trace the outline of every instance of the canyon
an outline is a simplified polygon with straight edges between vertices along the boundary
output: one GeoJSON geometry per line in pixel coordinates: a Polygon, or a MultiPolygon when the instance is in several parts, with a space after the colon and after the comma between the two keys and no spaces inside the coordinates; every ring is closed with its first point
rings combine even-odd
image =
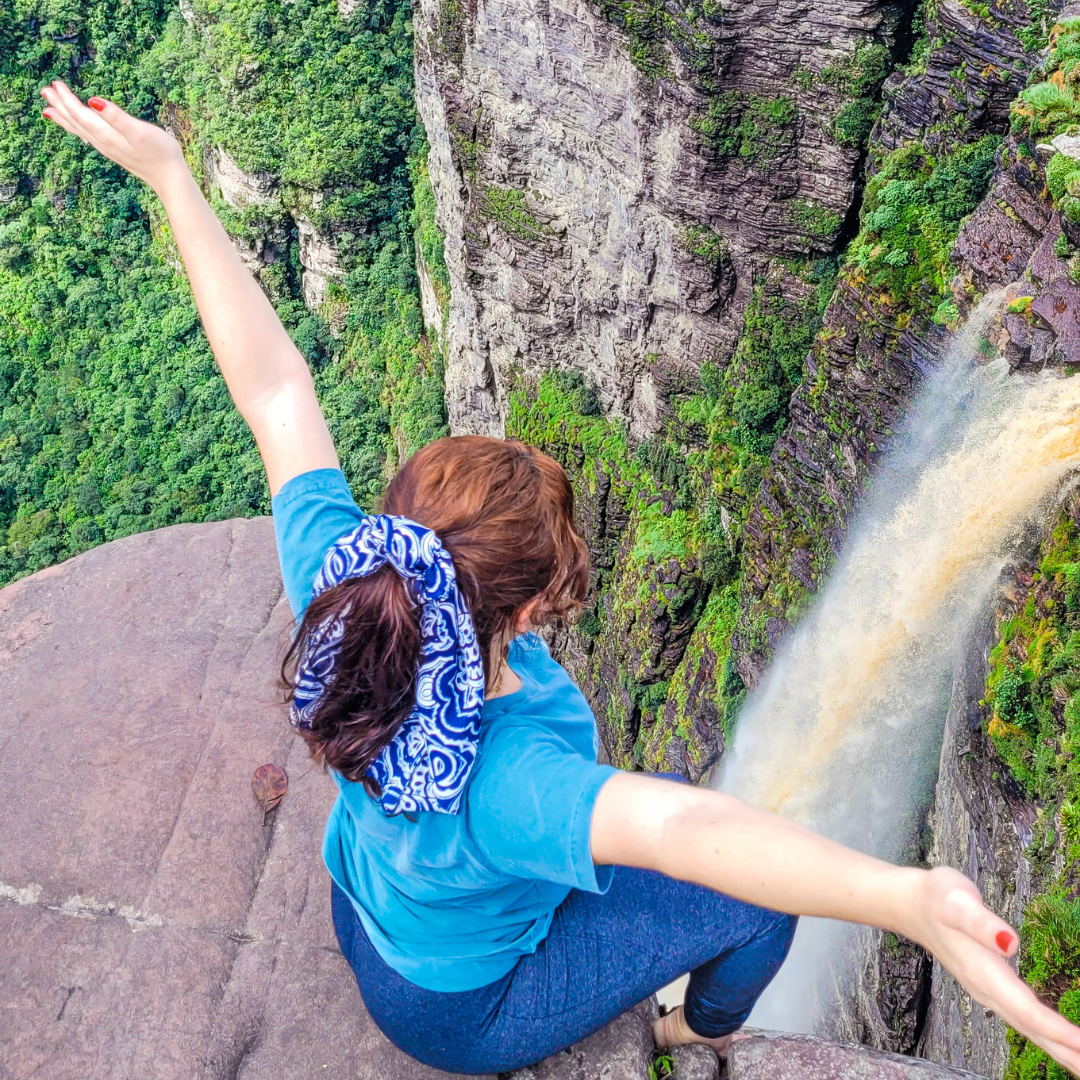
{"type": "MultiPolygon", "coordinates": [[[[589,606],[578,623],[555,630],[551,643],[592,703],[611,763],[711,782],[730,748],[741,707],[832,571],[867,489],[919,390],[983,295],[1002,289],[1004,299],[977,345],[982,358],[1003,357],[1017,378],[1080,364],[1080,287],[1069,161],[1080,161],[1068,110],[1045,120],[1025,96],[1041,84],[1070,95],[1068,25],[1080,9],[1025,0],[902,2],[655,3],[650,0],[415,0],[409,25],[422,152],[409,157],[413,240],[400,351],[373,333],[363,291],[383,270],[363,246],[377,230],[358,210],[353,182],[228,136],[194,89],[176,90],[160,112],[229,227],[242,259],[310,346],[320,392],[340,406],[342,430],[364,427],[344,462],[360,498],[371,501],[394,464],[444,429],[521,438],[554,455],[570,473],[593,563],[589,606]],[[381,379],[377,402],[357,389],[381,379]]],[[[1071,756],[1071,675],[1006,716],[997,688],[1019,671],[1034,686],[1049,624],[1060,651],[1068,644],[1076,502],[1067,500],[1017,545],[976,631],[957,648],[938,777],[913,860],[960,867],[978,882],[990,904],[1017,925],[1043,895],[1073,896],[1072,774],[1030,764],[1048,753],[1071,756]]],[[[865,935],[853,984],[828,1018],[824,1034],[997,1079],[1034,1054],[973,1002],[918,947],[887,935],[865,935]]],[[[226,986],[204,1047],[209,1075],[260,1076],[290,1032],[273,1011],[289,989],[269,976],[246,1016],[238,992],[260,977],[251,944],[276,881],[261,837],[238,825],[250,904],[195,929],[227,938],[197,977],[226,986]]],[[[259,649],[279,622],[264,524],[180,525],[159,542],[199,548],[209,580],[234,565],[217,550],[251,543],[260,608],[241,615],[259,649]]],[[[247,61],[222,61],[216,8],[187,0],[174,29],[231,101],[255,92],[269,76],[247,61]]],[[[5,647],[12,657],[45,631],[16,583],[5,590],[5,647]]],[[[79,556],[80,573],[114,581],[125,559],[157,558],[135,538],[79,556]]],[[[273,948],[323,950],[306,898],[273,948]]],[[[24,580],[42,613],[59,582],[64,568],[24,580]]],[[[398,1065],[367,1027],[357,1036],[388,1077],[398,1065]]],[[[43,903],[17,904],[20,919],[64,906],[60,878],[43,903]]],[[[368,10],[352,0],[338,0],[333,14],[347,30],[368,10]]],[[[163,260],[179,268],[154,208],[146,212],[163,260]]],[[[0,176],[0,201],[29,197],[27,181],[0,176]]],[[[176,1076],[192,1035],[176,1007],[176,1076]]],[[[90,1010],[70,1046],[89,1056],[90,1010]]],[[[223,648],[244,671],[245,631],[223,648]]],[[[104,1015],[110,990],[103,984],[85,1007],[104,1015]]],[[[270,756],[288,753],[251,719],[270,756]]],[[[38,881],[30,862],[0,880],[38,881]]],[[[641,1042],[641,1016],[617,1045],[641,1042]]],[[[190,788],[176,778],[170,796],[181,807],[190,788]]],[[[150,887],[136,881],[124,898],[134,904],[150,887]]],[[[1077,974],[1054,973],[1056,998],[1077,974]]]]}

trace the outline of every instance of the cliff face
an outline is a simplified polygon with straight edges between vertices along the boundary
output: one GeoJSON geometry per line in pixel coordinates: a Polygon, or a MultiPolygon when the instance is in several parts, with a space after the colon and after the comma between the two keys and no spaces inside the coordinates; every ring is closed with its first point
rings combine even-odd
{"type": "MultiPolygon", "coordinates": [[[[949,865],[961,870],[977,883],[988,905],[1014,925],[1020,925],[1032,891],[1032,871],[1024,850],[1031,842],[1038,811],[1013,781],[1007,779],[983,729],[980,702],[985,691],[986,659],[993,631],[988,619],[958,659],[946,725],[938,783],[930,823],[933,838],[929,858],[932,865],[949,865]]],[[[975,1003],[935,961],[933,967],[927,1017],[919,1049],[921,1054],[940,1063],[958,1065],[990,1078],[1003,1075],[1009,1054],[1004,1027],[992,1013],[975,1003]]]]}
{"type": "Polygon", "coordinates": [[[558,368],[588,372],[605,413],[626,423],[637,439],[659,430],[663,408],[663,372],[694,377],[704,361],[727,362],[752,282],[770,256],[796,257],[829,250],[852,203],[859,155],[857,132],[837,138],[836,117],[856,104],[851,79],[865,76],[856,93],[873,94],[900,7],[844,1],[823,12],[788,3],[766,8],[751,4],[672,14],[643,5],[564,2],[421,0],[415,11],[417,103],[432,145],[429,161],[453,288],[447,338],[447,392],[453,430],[504,432],[516,379],[558,368]],[[647,42],[617,28],[635,14],[656,22],[647,42]]]}
{"type": "MultiPolygon", "coordinates": [[[[791,421],[772,453],[769,470],[747,519],[744,535],[744,577],[734,651],[742,681],[752,686],[759,678],[771,652],[837,552],[858,494],[903,414],[905,404],[923,372],[936,361],[949,338],[944,325],[957,315],[931,320],[938,298],[925,280],[914,286],[850,263],[839,282],[807,360],[804,379],[791,401],[791,421]]],[[[1028,15],[1007,7],[982,19],[955,0],[945,0],[933,7],[915,57],[906,70],[893,71],[883,86],[884,107],[870,139],[869,172],[877,174],[911,146],[925,148],[921,171],[949,169],[951,155],[1008,126],[1009,105],[1022,88],[1037,58],[1017,38],[1016,29],[1029,27],[1028,15]]],[[[1021,274],[1031,252],[1024,221],[1041,237],[1050,228],[1045,211],[1021,208],[1018,231],[1006,217],[1015,213],[1003,197],[1023,202],[1026,195],[1010,180],[1007,191],[983,199],[976,214],[995,219],[986,226],[988,244],[1018,242],[1024,256],[1013,264],[1002,249],[975,253],[983,238],[959,241],[955,258],[963,267],[966,256],[985,269],[967,271],[965,282],[971,288],[957,291],[958,314],[967,312],[973,295],[1021,274]]],[[[950,261],[938,270],[943,287],[957,269],[950,261]]],[[[889,236],[870,234],[873,242],[889,246],[889,236]]]]}
{"type": "MultiPolygon", "coordinates": [[[[720,759],[737,706],[833,561],[862,488],[921,380],[979,297],[1004,285],[1011,303],[988,329],[985,345],[1021,370],[1077,361],[1075,256],[1045,185],[1049,150],[1007,134],[1010,106],[1039,62],[1053,13],[1016,4],[971,5],[945,0],[926,8],[906,67],[888,70],[912,43],[900,8],[768,13],[748,4],[691,22],[672,7],[662,16],[643,5],[422,3],[416,9],[418,105],[431,141],[430,165],[452,288],[445,337],[448,400],[453,428],[513,434],[545,447],[568,466],[593,554],[595,606],[555,643],[594,703],[610,757],[621,766],[676,770],[698,780],[720,759]],[[773,387],[797,387],[769,439],[753,442],[745,389],[763,394],[762,355],[797,354],[797,375],[787,383],[773,367],[773,387]],[[882,80],[882,108],[867,144],[844,137],[849,125],[875,116],[870,101],[882,80]],[[836,247],[845,220],[852,240],[838,280],[821,258],[836,247]],[[867,188],[858,224],[860,151],[865,144],[867,188]],[[846,56],[852,78],[837,76],[838,59],[846,56]]],[[[926,857],[970,872],[1003,915],[1018,922],[1032,887],[1025,847],[1032,803],[1006,776],[979,719],[985,673],[979,642],[958,669],[926,857]]],[[[875,1045],[999,1076],[1008,1056],[1004,1032],[908,942],[870,936],[851,1012],[836,1020],[837,1030],[875,1045]]]]}
{"type": "MultiPolygon", "coordinates": [[[[859,491],[919,378],[941,349],[950,317],[932,320],[953,270],[930,252],[925,282],[892,287],[873,266],[845,268],[825,311],[836,267],[827,257],[855,226],[863,151],[875,176],[910,144],[926,146],[925,172],[954,170],[976,206],[994,149],[980,139],[1007,126],[1008,109],[1034,62],[1019,37],[1032,21],[1016,4],[978,16],[955,0],[934,5],[914,38],[905,6],[834,4],[826,11],[739,5],[721,12],[631,4],[421,3],[415,8],[417,102],[430,142],[429,164],[451,287],[443,340],[451,428],[527,437],[562,460],[573,477],[593,554],[595,608],[556,643],[596,708],[609,752],[618,764],[702,775],[719,759],[737,706],[834,558],[859,491]],[[884,111],[870,135],[883,80],[884,111]],[[908,67],[890,71],[915,41],[908,67]]],[[[955,235],[961,214],[938,224],[955,235]]]]}
{"type": "Polygon", "coordinates": [[[900,5],[836,3],[825,14],[798,6],[665,9],[636,4],[421,1],[414,10],[417,101],[431,147],[428,161],[451,286],[443,340],[451,429],[525,436],[561,458],[574,478],[594,555],[596,605],[582,627],[558,643],[595,706],[614,761],[701,775],[722,751],[725,725],[744,688],[729,656],[740,525],[814,331],[833,268],[826,260],[852,207],[862,150],[903,12],[900,5]],[[748,432],[743,449],[724,450],[709,418],[721,398],[727,427],[734,407],[748,432]],[[745,344],[749,319],[758,338],[745,344]]]}

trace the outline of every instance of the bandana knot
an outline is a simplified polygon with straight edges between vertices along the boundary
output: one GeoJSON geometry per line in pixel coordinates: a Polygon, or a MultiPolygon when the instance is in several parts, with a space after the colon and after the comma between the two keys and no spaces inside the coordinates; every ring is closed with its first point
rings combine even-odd
{"type": "MultiPolygon", "coordinates": [[[[429,810],[456,814],[475,757],[484,697],[484,672],[472,617],[459,591],[452,559],[434,532],[406,518],[393,515],[369,516],[328,551],[313,587],[314,596],[343,581],[370,575],[388,563],[407,583],[420,609],[421,651],[413,710],[367,771],[381,788],[380,806],[386,814],[429,810]]],[[[298,669],[290,718],[295,727],[308,730],[324,693],[336,675],[344,629],[341,618],[329,619],[311,636],[298,669]]]]}

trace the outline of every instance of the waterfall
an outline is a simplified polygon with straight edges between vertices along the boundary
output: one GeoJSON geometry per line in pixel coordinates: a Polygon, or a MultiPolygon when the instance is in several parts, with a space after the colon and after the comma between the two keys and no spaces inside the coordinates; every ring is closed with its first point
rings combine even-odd
{"type": "MultiPolygon", "coordinates": [[[[1026,531],[1052,509],[1071,470],[1080,464],[1080,380],[1045,372],[1036,376],[1010,375],[1005,361],[983,362],[977,346],[1002,302],[1001,293],[984,299],[921,390],[907,422],[877,470],[836,567],[809,613],[778,651],[766,675],[745,706],[719,782],[722,789],[760,807],[783,814],[841,842],[886,859],[902,861],[914,852],[935,780],[953,656],[986,603],[992,587],[1026,531]]],[[[855,976],[854,932],[838,923],[806,919],[799,928],[790,958],[751,1016],[751,1025],[796,1031],[823,1030],[837,997],[855,976]]]]}

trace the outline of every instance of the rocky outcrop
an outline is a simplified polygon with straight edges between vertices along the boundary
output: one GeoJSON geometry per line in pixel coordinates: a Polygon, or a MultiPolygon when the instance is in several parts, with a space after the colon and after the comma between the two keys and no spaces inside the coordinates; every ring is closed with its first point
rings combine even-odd
{"type": "Polygon", "coordinates": [[[205,154],[204,167],[208,182],[217,189],[226,203],[233,208],[240,210],[250,206],[264,206],[272,201],[279,185],[278,177],[266,172],[252,173],[242,170],[222,147],[213,147],[205,154]]]}
{"type": "MultiPolygon", "coordinates": [[[[388,1044],[365,1012],[347,963],[337,948],[329,910],[329,880],[320,858],[320,837],[337,789],[286,725],[274,679],[292,622],[282,590],[269,518],[178,526],[113,542],[0,590],[0,653],[5,691],[0,707],[0,817],[5,823],[0,855],[0,946],[6,970],[0,986],[4,1080],[127,1080],[144,1075],[159,1080],[438,1080],[449,1075],[420,1065],[388,1044]],[[255,768],[276,763],[289,774],[289,793],[263,824],[249,787],[255,768]]],[[[564,1054],[515,1075],[522,1080],[648,1080],[656,1005],[651,999],[564,1054]]],[[[716,1080],[715,1055],[700,1048],[680,1054],[674,1080],[716,1080]]]]}
{"type": "Polygon", "coordinates": [[[0,860],[0,936],[7,974],[0,992],[5,1022],[3,1073],[9,1077],[163,1078],[354,1076],[358,1061],[375,1076],[434,1077],[388,1045],[362,1011],[347,964],[336,949],[318,840],[335,791],[284,725],[272,680],[292,621],[282,595],[270,521],[263,519],[173,528],[116,541],[0,591],[0,650],[6,675],[0,734],[4,746],[0,807],[6,825],[0,860]],[[263,828],[248,786],[255,767],[268,761],[287,768],[290,792],[263,828]]]}
{"type": "Polygon", "coordinates": [[[830,1080],[953,1080],[972,1080],[972,1073],[924,1061],[856,1046],[833,1043],[806,1035],[793,1035],[771,1032],[755,1032],[752,1037],[735,1043],[729,1056],[728,1073],[730,1080],[803,1080],[808,1077],[826,1077],[830,1080]]]}
{"type": "MultiPolygon", "coordinates": [[[[332,230],[318,225],[312,220],[324,198],[323,193],[306,191],[282,185],[278,176],[265,172],[250,172],[240,168],[223,147],[206,147],[203,156],[203,172],[207,186],[218,194],[227,206],[239,213],[243,226],[234,225],[232,236],[234,246],[249,271],[260,281],[265,267],[288,259],[290,243],[297,243],[297,255],[301,268],[301,294],[308,311],[318,312],[323,308],[330,282],[344,278],[332,230]]],[[[167,127],[183,139],[182,119],[175,109],[167,114],[167,127]]]]}
{"type": "Polygon", "coordinates": [[[295,217],[299,243],[299,259],[303,267],[302,287],[304,302],[310,311],[319,311],[324,302],[331,282],[344,277],[335,244],[331,236],[324,235],[308,217],[298,212],[295,217]]]}
{"type": "Polygon", "coordinates": [[[873,137],[874,145],[887,152],[917,140],[936,152],[988,132],[1000,132],[1007,129],[1010,105],[1024,85],[1032,66],[1032,58],[1016,35],[1016,30],[1030,26],[1030,16],[1019,5],[994,3],[988,6],[985,18],[958,0],[942,0],[928,10],[926,33],[931,45],[919,71],[894,71],[885,81],[882,93],[887,104],[873,137]]]}
{"type": "Polygon", "coordinates": [[[657,367],[694,376],[705,360],[727,361],[753,275],[770,255],[794,256],[829,250],[852,203],[859,150],[835,134],[834,119],[851,100],[842,72],[860,50],[890,39],[900,8],[848,2],[832,4],[827,14],[796,5],[765,11],[748,4],[697,18],[687,48],[630,40],[586,0],[533,3],[529,0],[422,0],[415,16],[417,102],[431,142],[429,164],[453,287],[447,337],[447,392],[453,430],[502,432],[515,379],[555,368],[577,368],[594,380],[605,414],[624,420],[639,439],[658,429],[661,407],[657,367]]]}

